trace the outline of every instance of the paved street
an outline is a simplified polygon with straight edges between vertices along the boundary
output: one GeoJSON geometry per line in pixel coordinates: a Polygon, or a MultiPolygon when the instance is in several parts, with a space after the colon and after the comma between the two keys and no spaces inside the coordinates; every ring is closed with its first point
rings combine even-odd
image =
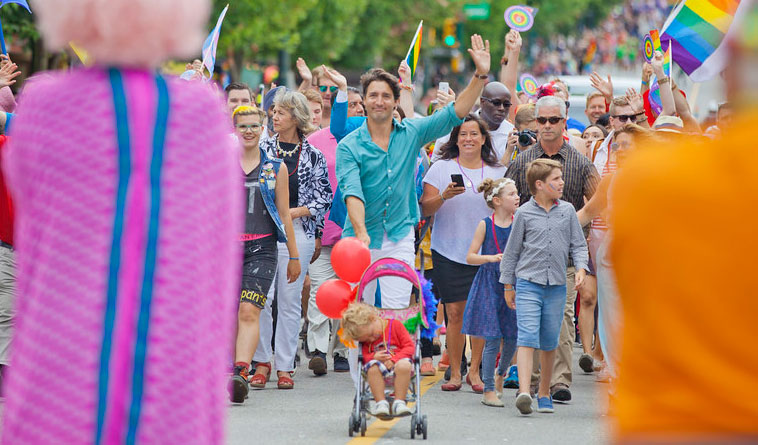
{"type": "MultiPolygon", "coordinates": [[[[552,415],[535,413],[528,417],[521,417],[514,406],[515,390],[506,389],[504,394],[505,408],[491,408],[480,404],[481,395],[474,394],[466,384],[457,394],[440,391],[441,373],[422,382],[422,407],[429,420],[428,441],[435,444],[472,443],[484,444],[497,443],[526,444],[602,444],[607,442],[608,436],[604,414],[607,401],[597,390],[603,390],[608,386],[595,383],[595,375],[585,375],[576,365],[579,349],[575,348],[574,368],[573,401],[569,404],[555,404],[556,412],[552,415]]],[[[333,373],[330,358],[328,375],[315,378],[304,361],[295,378],[295,389],[289,391],[277,390],[275,381],[270,382],[265,390],[253,390],[244,405],[229,407],[227,443],[232,444],[247,444],[261,441],[265,443],[294,443],[299,442],[325,444],[348,443],[371,443],[386,444],[410,441],[410,417],[387,422],[370,419],[366,437],[350,439],[348,435],[348,419],[352,403],[352,382],[348,373],[333,373]]]]}

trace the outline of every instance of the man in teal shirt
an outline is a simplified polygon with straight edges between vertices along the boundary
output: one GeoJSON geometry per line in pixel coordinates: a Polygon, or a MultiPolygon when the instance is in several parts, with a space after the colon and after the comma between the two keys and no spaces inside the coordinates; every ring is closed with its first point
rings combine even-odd
{"type": "MultiPolygon", "coordinates": [[[[487,81],[490,65],[489,41],[485,42],[479,35],[472,35],[469,52],[476,68],[475,75],[455,103],[429,117],[418,119],[406,119],[399,123],[393,120],[393,112],[399,101],[400,87],[395,77],[381,69],[374,69],[364,75],[361,80],[365,96],[364,103],[367,113],[366,122],[340,142],[337,149],[336,173],[341,192],[347,206],[348,216],[342,236],[355,236],[370,247],[373,261],[386,257],[393,257],[413,265],[414,256],[413,229],[419,217],[414,180],[417,155],[420,147],[451,131],[470,112],[487,81]]],[[[381,306],[385,308],[401,308],[408,307],[411,283],[399,278],[381,278],[381,306]]],[[[371,305],[374,300],[374,286],[364,290],[363,299],[371,305]]]]}

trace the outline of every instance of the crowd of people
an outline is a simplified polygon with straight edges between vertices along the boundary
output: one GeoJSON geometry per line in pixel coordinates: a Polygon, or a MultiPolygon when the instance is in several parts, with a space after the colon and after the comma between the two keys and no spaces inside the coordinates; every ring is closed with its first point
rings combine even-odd
{"type": "MultiPolygon", "coordinates": [[[[429,313],[441,326],[434,339],[422,339],[420,374],[446,373],[441,391],[457,392],[467,383],[487,407],[513,406],[523,415],[555,412],[554,402],[569,403],[576,367],[606,383],[619,378],[621,305],[611,253],[613,183],[629,156],[644,147],[721,138],[732,123],[732,104],[721,105],[718,122],[703,132],[678,85],[664,74],[662,53],[641,67],[640,90],[616,91],[611,78],[591,77],[596,91],[586,97],[587,126],[578,127],[567,118],[568,90],[559,77],[542,86],[534,99],[515,92],[522,41],[518,31],[508,32],[500,68],[486,38],[473,34],[468,51],[473,69],[469,83],[459,92],[440,87],[425,117],[415,112],[411,69],[401,60],[396,75],[379,68],[368,70],[353,87],[340,72],[323,64],[312,70],[298,58],[299,87],[272,87],[258,104],[250,86],[234,81],[222,92],[205,80],[201,62],[187,64],[196,74],[180,80],[145,70],[97,68],[29,79],[17,107],[9,90],[21,73],[7,56],[0,61],[0,119],[3,173],[0,185],[0,373],[7,402],[2,431],[9,442],[151,440],[170,430],[176,441],[217,442],[223,437],[223,398],[243,404],[255,389],[296,390],[301,346],[316,377],[335,372],[365,373],[376,400],[371,409],[376,417],[411,414],[403,396],[411,382],[413,346],[401,323],[382,319],[374,308],[405,308],[413,296],[411,283],[397,277],[383,277],[370,284],[339,320],[324,316],[317,303],[318,288],[337,276],[329,258],[339,239],[354,236],[369,249],[372,261],[393,257],[425,273],[441,303],[429,313]],[[38,368],[52,365],[65,379],[40,395],[38,368]],[[178,367],[194,370],[182,382],[182,395],[169,389],[178,367]],[[650,76],[658,78],[661,112],[650,106],[650,76]],[[384,378],[395,375],[394,404],[384,401],[384,378]],[[220,394],[217,375],[227,375],[227,394],[220,394]],[[363,345],[364,367],[359,367],[357,342],[363,345]],[[579,341],[583,352],[574,364],[573,348],[579,341]],[[515,399],[503,394],[503,388],[517,389],[515,399]]],[[[110,52],[96,46],[94,56],[115,66],[151,65],[157,56],[110,52]]],[[[42,31],[56,34],[54,12],[42,12],[42,31]]],[[[171,46],[163,56],[187,54],[171,46]]]]}
{"type": "Polygon", "coordinates": [[[643,61],[642,39],[651,30],[662,26],[672,6],[664,0],[626,0],[613,8],[606,18],[595,28],[586,28],[576,35],[558,36],[548,39],[537,38],[536,43],[530,46],[530,72],[536,76],[573,75],[587,74],[601,66],[606,67],[615,67],[625,71],[633,71],[637,65],[643,61]]]}
{"type": "MultiPolygon", "coordinates": [[[[229,389],[232,402],[243,403],[250,387],[263,389],[275,371],[277,389],[293,389],[299,331],[310,370],[317,376],[327,375],[331,355],[333,372],[357,371],[356,358],[337,336],[340,324],[322,314],[315,300],[319,286],[336,275],[330,263],[331,247],[342,237],[355,236],[369,246],[373,260],[390,256],[412,265],[425,250],[424,263],[415,262],[431,279],[440,302],[437,318],[444,327],[444,348],[439,341],[423,341],[421,375],[434,375],[434,353],[442,354],[437,369],[447,371],[442,391],[459,391],[466,381],[487,406],[503,407],[502,388],[520,388],[515,404],[524,415],[530,413],[534,396],[540,412],[553,412],[552,402],[570,402],[574,343],[581,341],[580,369],[606,383],[616,377],[617,356],[611,332],[618,321],[618,310],[605,249],[609,227],[606,218],[608,183],[628,150],[651,139],[663,140],[699,130],[676,86],[662,74],[662,54],[643,67],[639,91],[614,92],[611,80],[592,75],[597,91],[587,96],[585,113],[591,125],[574,128],[567,118],[567,87],[558,79],[542,86],[536,98],[512,94],[521,46],[521,36],[513,30],[506,37],[506,53],[498,82],[488,71],[490,53],[481,37],[472,38],[474,78],[460,94],[440,88],[426,118],[416,116],[409,67],[401,61],[397,76],[376,68],[363,75],[360,88],[349,87],[342,73],[322,65],[311,71],[303,58],[296,60],[302,81],[296,91],[278,86],[267,93],[257,108],[250,87],[234,82],[226,88],[228,109],[246,153],[242,158],[247,195],[245,250],[234,370],[229,389]],[[646,91],[652,73],[661,79],[662,114],[653,115],[646,91]],[[276,192],[267,202],[289,202],[289,212],[254,204],[274,188],[276,192]],[[266,193],[260,165],[273,164],[273,180],[266,193]],[[268,228],[254,227],[253,219],[266,221],[268,228]],[[272,214],[273,218],[258,216],[253,209],[272,214]],[[428,232],[413,226],[421,219],[428,232]],[[278,256],[273,235],[279,236],[278,256]],[[284,230],[273,229],[283,222],[284,230]]],[[[387,308],[407,307],[411,292],[410,283],[383,277],[378,287],[365,291],[362,300],[387,308]]],[[[393,360],[383,359],[378,365],[385,374],[392,370],[393,360]]],[[[378,405],[379,416],[389,413],[389,406],[378,405]]],[[[352,338],[370,338],[353,328],[352,338]]]]}

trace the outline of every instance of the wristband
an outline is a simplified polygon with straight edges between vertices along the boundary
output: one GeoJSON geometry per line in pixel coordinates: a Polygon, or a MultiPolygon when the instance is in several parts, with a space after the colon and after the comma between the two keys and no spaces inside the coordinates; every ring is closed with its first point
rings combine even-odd
{"type": "Polygon", "coordinates": [[[650,84],[648,82],[643,80],[642,82],[641,80],[641,84],[647,86],[650,84]]]}
{"type": "Polygon", "coordinates": [[[501,59],[500,64],[503,65],[507,65],[509,58],[507,56],[503,56],[501,59]]]}
{"type": "Polygon", "coordinates": [[[399,83],[400,88],[407,90],[412,92],[414,90],[414,86],[412,85],[408,86],[401,83],[400,85],[399,83]]]}
{"type": "Polygon", "coordinates": [[[446,200],[441,192],[439,195],[440,199],[441,198],[443,202],[446,201],[446,200]]]}
{"type": "Polygon", "coordinates": [[[658,79],[658,84],[661,85],[668,83],[671,80],[670,77],[664,77],[660,79],[658,79]]]}
{"type": "Polygon", "coordinates": [[[486,80],[490,77],[489,76],[488,74],[480,75],[475,72],[474,75],[475,77],[479,79],[486,80]]]}
{"type": "Polygon", "coordinates": [[[299,260],[299,257],[289,257],[289,259],[290,261],[295,260],[299,260]]]}

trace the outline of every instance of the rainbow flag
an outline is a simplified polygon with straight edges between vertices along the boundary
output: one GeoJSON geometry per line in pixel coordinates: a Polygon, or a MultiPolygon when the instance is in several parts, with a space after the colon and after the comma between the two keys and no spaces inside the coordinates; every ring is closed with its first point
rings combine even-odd
{"type": "Polygon", "coordinates": [[[684,0],[675,7],[665,23],[661,31],[661,41],[669,40],[674,48],[674,60],[691,79],[698,82],[708,80],[722,71],[727,61],[728,52],[724,42],[731,31],[733,23],[739,21],[741,16],[749,5],[750,1],[730,0],[684,0]]]}
{"type": "Polygon", "coordinates": [[[423,19],[419,25],[412,41],[407,55],[405,59],[410,68],[411,72],[411,81],[415,75],[421,48],[423,19]]]}

